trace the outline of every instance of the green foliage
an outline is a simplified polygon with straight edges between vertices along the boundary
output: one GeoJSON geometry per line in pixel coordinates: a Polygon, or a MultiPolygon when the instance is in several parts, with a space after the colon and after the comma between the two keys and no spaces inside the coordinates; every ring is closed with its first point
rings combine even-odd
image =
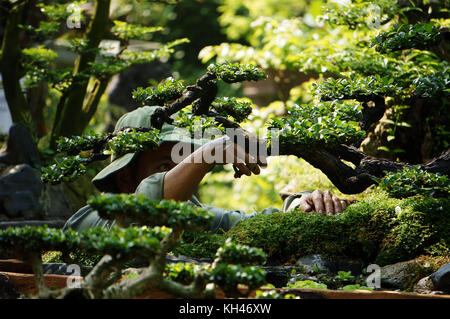
{"type": "Polygon", "coordinates": [[[194,280],[197,272],[208,267],[201,266],[194,264],[189,263],[179,262],[180,263],[166,264],[164,276],[169,279],[176,282],[186,285],[191,284],[194,280]]]}
{"type": "Polygon", "coordinates": [[[160,227],[149,228],[145,227],[129,227],[125,228],[115,227],[108,229],[97,227],[84,230],[79,233],[73,233],[78,235],[78,248],[84,252],[90,254],[108,254],[117,259],[131,260],[133,258],[144,258],[148,260],[152,258],[160,249],[160,241],[170,234],[171,229],[160,227]]]}
{"type": "Polygon", "coordinates": [[[238,283],[248,286],[248,292],[249,292],[265,284],[266,283],[265,276],[266,275],[265,271],[260,268],[253,266],[245,266],[234,264],[226,264],[220,263],[215,266],[212,271],[210,276],[210,280],[217,284],[225,293],[227,296],[232,297],[240,296],[237,286],[238,283]]]}
{"type": "Polygon", "coordinates": [[[120,39],[122,40],[135,39],[146,40],[150,37],[152,33],[157,32],[163,30],[163,27],[148,27],[130,24],[125,22],[116,20],[117,21],[113,21],[114,25],[111,29],[111,32],[120,39]]]}
{"type": "Polygon", "coordinates": [[[207,69],[209,73],[214,74],[217,78],[222,80],[227,83],[232,83],[246,81],[257,81],[266,79],[266,74],[258,69],[258,68],[251,64],[227,63],[222,64],[210,64],[207,69]]]}
{"type": "Polygon", "coordinates": [[[234,121],[238,123],[242,122],[248,118],[248,117],[252,112],[251,102],[239,101],[235,98],[231,97],[223,97],[219,98],[216,98],[212,104],[212,108],[219,114],[226,117],[231,116],[234,120],[234,121]]]}
{"type": "Polygon", "coordinates": [[[350,78],[343,78],[339,79],[329,78],[318,83],[313,83],[314,94],[322,101],[350,99],[355,99],[359,100],[363,98],[378,96],[396,96],[402,88],[394,83],[394,78],[386,77],[381,77],[378,75],[360,78],[355,78],[354,76],[350,76],[350,78]]]}
{"type": "Polygon", "coordinates": [[[61,230],[50,228],[47,226],[34,227],[28,226],[22,227],[11,227],[4,230],[0,230],[0,250],[7,253],[18,252],[20,255],[27,252],[33,252],[40,253],[49,250],[56,250],[65,251],[73,248],[75,239],[72,232],[66,233],[61,230]]]}
{"type": "Polygon", "coordinates": [[[431,22],[432,23],[419,23],[412,25],[400,24],[402,25],[394,25],[390,31],[381,33],[373,39],[372,44],[378,52],[384,53],[414,48],[419,49],[426,49],[438,43],[441,39],[439,30],[435,23],[431,22]]]}
{"type": "Polygon", "coordinates": [[[346,25],[351,29],[355,29],[358,27],[373,27],[385,23],[396,16],[399,9],[397,0],[363,0],[347,1],[328,1],[324,8],[325,10],[324,15],[320,17],[321,20],[326,21],[333,25],[346,25]]]}
{"type": "Polygon", "coordinates": [[[139,87],[133,91],[133,98],[139,102],[145,105],[163,105],[168,102],[176,99],[181,97],[183,91],[185,87],[182,80],[176,80],[170,77],[163,81],[156,87],[151,87],[145,88],[139,87]]]}
{"type": "Polygon", "coordinates": [[[442,96],[446,97],[450,95],[450,68],[447,64],[444,68],[444,64],[442,70],[437,71],[426,74],[421,75],[414,79],[412,83],[414,87],[414,95],[424,98],[434,98],[442,96]]]}
{"type": "Polygon", "coordinates": [[[152,130],[145,132],[140,132],[133,128],[121,130],[118,134],[108,141],[108,145],[111,153],[118,157],[128,153],[142,152],[143,151],[159,147],[161,143],[161,139],[159,135],[159,130],[152,130]]]}
{"type": "Polygon", "coordinates": [[[279,138],[281,145],[291,145],[300,144],[312,147],[320,145],[347,144],[359,143],[365,137],[365,133],[360,129],[357,121],[361,116],[359,105],[354,103],[323,102],[319,104],[299,105],[288,108],[288,112],[287,116],[280,118],[273,118],[271,123],[269,129],[275,128],[281,130],[274,136],[270,135],[270,139],[279,138]]]}
{"type": "Polygon", "coordinates": [[[262,17],[258,17],[251,25],[252,30],[250,42],[251,46],[238,43],[222,43],[216,46],[207,46],[200,51],[199,56],[204,64],[215,57],[217,63],[231,62],[238,62],[246,64],[253,64],[261,67],[267,70],[271,68],[280,70],[287,69],[295,70],[296,68],[293,57],[304,51],[308,46],[308,42],[313,40],[311,29],[307,26],[298,18],[286,19],[279,19],[275,17],[266,18],[262,17]]]}
{"type": "Polygon", "coordinates": [[[196,274],[200,271],[204,273],[203,275],[216,284],[223,290],[228,297],[235,297],[242,296],[238,289],[238,284],[242,284],[248,286],[247,295],[256,288],[265,284],[265,271],[257,267],[245,265],[256,263],[262,263],[265,257],[264,253],[258,249],[233,243],[229,237],[224,245],[216,251],[216,258],[212,265],[199,265],[180,263],[172,264],[166,266],[165,275],[172,280],[185,284],[189,284],[193,282],[196,274]]]}
{"type": "Polygon", "coordinates": [[[298,281],[293,284],[289,283],[287,284],[287,288],[300,288],[319,289],[328,289],[327,285],[326,284],[322,284],[309,280],[305,280],[303,281],[298,281]]]}
{"type": "Polygon", "coordinates": [[[54,51],[46,48],[42,45],[36,47],[26,48],[22,50],[23,57],[22,58],[22,66],[26,72],[25,83],[24,83],[26,87],[33,87],[37,85],[42,81],[46,79],[56,80],[58,76],[55,72],[50,69],[52,61],[58,57],[58,54],[54,51]]]}
{"type": "Polygon", "coordinates": [[[110,220],[121,219],[129,219],[144,225],[155,226],[165,225],[172,228],[183,229],[190,231],[203,230],[208,228],[214,217],[212,213],[207,210],[194,206],[185,202],[178,203],[172,200],[157,200],[153,201],[143,194],[110,194],[89,198],[88,203],[93,209],[97,210],[100,217],[110,220]]]}
{"type": "MultiPolygon", "coordinates": [[[[34,98],[35,92],[26,90],[40,85],[40,92],[46,92],[47,87],[54,88],[62,93],[52,105],[51,114],[56,115],[50,118],[54,126],[48,125],[48,119],[38,114],[33,114],[33,119],[39,122],[36,126],[50,128],[51,132],[45,139],[49,138],[52,150],[56,149],[56,139],[62,136],[80,135],[88,125],[94,114],[112,76],[135,64],[151,62],[156,59],[167,59],[175,52],[174,47],[189,42],[186,38],[175,39],[166,43],[148,42],[154,33],[163,30],[163,26],[143,26],[126,22],[114,18],[115,14],[111,8],[115,5],[112,1],[98,1],[88,4],[84,1],[26,1],[2,8],[5,18],[4,24],[11,26],[2,34],[3,46],[7,47],[6,54],[2,54],[2,65],[9,66],[0,70],[11,75],[4,80],[4,87],[7,94],[11,113],[16,122],[26,125],[26,118],[32,114],[26,104],[27,99],[34,98]],[[72,51],[75,55],[63,56],[56,60],[55,48],[59,51],[72,51]],[[69,20],[81,24],[73,28],[68,24],[69,20]],[[141,41],[137,47],[135,40],[141,41]],[[85,5],[91,9],[85,11],[85,5]],[[109,46],[113,42],[114,47],[109,46]]],[[[47,111],[47,102],[44,95],[41,109],[47,111]]],[[[39,137],[43,132],[37,132],[39,137]]],[[[30,127],[33,132],[37,129],[30,127]]]]}
{"type": "Polygon", "coordinates": [[[343,282],[345,281],[354,280],[354,276],[351,275],[351,271],[338,271],[337,275],[335,276],[335,280],[343,282]]]}
{"type": "Polygon", "coordinates": [[[130,259],[136,257],[143,257],[148,258],[155,254],[160,248],[160,241],[170,233],[170,229],[163,227],[156,227],[152,229],[133,227],[123,228],[113,227],[112,229],[98,228],[91,228],[78,233],[71,230],[64,231],[44,226],[34,227],[27,226],[23,227],[8,228],[0,231],[0,242],[3,251],[17,253],[22,256],[32,252],[41,253],[49,250],[67,252],[81,250],[88,254],[108,254],[117,259],[130,259]]]}
{"type": "Polygon", "coordinates": [[[257,248],[247,246],[234,243],[229,237],[223,246],[218,249],[216,255],[216,262],[228,264],[263,264],[266,257],[265,253],[261,250],[257,248]]]}
{"type": "Polygon", "coordinates": [[[448,197],[450,194],[450,180],[447,176],[439,174],[430,173],[419,168],[419,166],[405,167],[403,170],[395,173],[391,172],[387,173],[386,176],[378,181],[378,187],[382,190],[386,191],[389,195],[395,198],[402,198],[414,196],[420,194],[425,196],[438,197],[448,197]]]}
{"type": "Polygon", "coordinates": [[[57,20],[61,20],[65,19],[72,14],[71,9],[70,11],[68,5],[72,4],[78,6],[82,5],[86,3],[86,1],[75,1],[68,3],[65,1],[67,3],[55,3],[53,0],[51,4],[39,3],[36,4],[37,7],[40,8],[40,12],[45,15],[48,19],[57,20]]]}
{"type": "Polygon", "coordinates": [[[55,158],[55,163],[49,166],[41,168],[41,180],[45,183],[53,184],[57,184],[61,182],[68,182],[72,181],[76,178],[85,174],[86,172],[88,162],[89,161],[85,158],[78,155],[76,156],[60,158],[55,158]]]}
{"type": "Polygon", "coordinates": [[[91,132],[82,136],[72,136],[71,138],[61,137],[57,140],[58,144],[57,148],[59,152],[65,153],[72,156],[61,158],[54,158],[55,163],[45,167],[40,168],[42,173],[41,178],[45,183],[57,184],[61,182],[67,182],[72,181],[76,178],[85,174],[87,169],[87,165],[93,161],[89,156],[93,153],[96,155],[107,155],[112,154],[117,158],[128,153],[141,152],[147,150],[156,148],[162,143],[159,134],[159,130],[152,130],[141,132],[134,128],[127,128],[118,132],[109,139],[107,134],[98,134],[91,132]],[[103,150],[107,145],[109,150],[103,150]]]}
{"type": "Polygon", "coordinates": [[[123,51],[120,56],[123,60],[128,61],[133,64],[145,63],[150,62],[156,59],[166,57],[167,59],[170,55],[174,53],[174,47],[189,42],[188,38],[181,38],[183,39],[178,39],[163,45],[157,49],[149,51],[136,51],[129,49],[123,51]]]}
{"type": "Polygon", "coordinates": [[[346,291],[361,290],[367,290],[371,291],[374,289],[364,286],[359,285],[361,284],[356,284],[354,285],[347,285],[343,287],[342,286],[342,290],[346,291]]]}
{"type": "Polygon", "coordinates": [[[252,28],[255,21],[256,20],[261,17],[271,17],[275,16],[285,18],[289,18],[293,16],[298,16],[306,11],[310,2],[317,4],[320,1],[312,1],[308,2],[303,0],[263,0],[256,2],[250,2],[243,0],[223,0],[218,10],[221,14],[219,20],[229,40],[235,41],[238,40],[248,40],[252,45],[252,28]]]}
{"type": "Polygon", "coordinates": [[[173,124],[177,126],[185,129],[189,132],[192,137],[201,137],[207,134],[212,134],[220,132],[224,132],[224,128],[222,124],[217,124],[214,118],[206,116],[200,115],[193,115],[191,110],[182,110],[177,112],[173,124]]]}
{"type": "Polygon", "coordinates": [[[66,153],[68,155],[75,155],[83,151],[91,150],[95,147],[105,138],[105,134],[98,134],[91,131],[87,133],[82,136],[72,136],[71,138],[65,137],[60,137],[57,141],[58,144],[57,149],[58,152],[66,153]]]}

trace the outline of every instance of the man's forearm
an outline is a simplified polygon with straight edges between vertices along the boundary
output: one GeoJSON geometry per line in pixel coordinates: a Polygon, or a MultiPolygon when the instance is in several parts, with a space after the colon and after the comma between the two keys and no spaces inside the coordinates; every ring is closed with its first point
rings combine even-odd
{"type": "Polygon", "coordinates": [[[179,201],[185,201],[190,200],[196,188],[207,173],[213,168],[214,164],[212,163],[206,163],[203,159],[203,148],[199,148],[193,153],[187,157],[181,162],[165,174],[164,183],[164,199],[173,199],[179,201]]]}

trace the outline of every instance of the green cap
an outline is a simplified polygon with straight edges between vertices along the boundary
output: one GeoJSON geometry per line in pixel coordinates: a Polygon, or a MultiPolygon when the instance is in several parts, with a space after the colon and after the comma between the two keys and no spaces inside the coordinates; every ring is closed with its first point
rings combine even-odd
{"type": "MultiPolygon", "coordinates": [[[[112,156],[111,163],[107,166],[94,177],[92,181],[95,186],[101,191],[106,192],[118,192],[118,190],[113,177],[115,173],[130,164],[137,156],[138,152],[134,153],[128,153],[118,158],[112,156]]],[[[151,128],[150,122],[151,116],[159,106],[144,106],[123,115],[118,121],[115,127],[115,132],[125,127],[134,127],[151,128]]],[[[160,131],[160,135],[162,142],[167,142],[193,144],[196,148],[206,143],[207,141],[200,139],[192,139],[188,131],[170,124],[164,123],[160,131]]]]}

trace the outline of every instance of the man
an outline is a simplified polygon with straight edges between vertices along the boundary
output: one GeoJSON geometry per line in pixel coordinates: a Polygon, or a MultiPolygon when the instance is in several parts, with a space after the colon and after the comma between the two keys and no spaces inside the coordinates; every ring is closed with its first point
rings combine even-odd
{"type": "MultiPolygon", "coordinates": [[[[247,153],[238,145],[233,143],[227,136],[211,141],[192,139],[179,131],[175,126],[165,123],[161,130],[162,143],[159,148],[139,153],[129,153],[117,158],[112,158],[112,162],[93,179],[94,184],[101,192],[145,194],[151,200],[171,199],[179,201],[189,201],[193,204],[210,210],[216,217],[211,228],[212,232],[226,231],[243,219],[252,217],[259,213],[255,213],[248,214],[240,210],[226,210],[202,204],[194,195],[195,190],[206,174],[216,165],[221,165],[231,163],[235,165],[240,173],[249,176],[260,173],[260,166],[266,166],[266,159],[261,156],[256,158],[247,153]],[[192,145],[196,148],[194,152],[183,155],[180,162],[174,162],[174,151],[178,145],[192,145]]],[[[341,200],[329,192],[317,190],[313,192],[302,192],[288,197],[284,202],[283,211],[287,211],[295,207],[299,207],[306,212],[314,210],[321,213],[333,214],[341,212],[347,206],[346,201],[341,200]]],[[[97,226],[104,227],[110,227],[115,223],[100,218],[95,210],[87,205],[78,211],[66,222],[64,229],[71,228],[77,231],[97,226]]],[[[126,114],[120,118],[114,130],[119,130],[125,127],[150,127],[150,118],[157,107],[144,106],[126,114]]],[[[281,211],[271,206],[260,213],[267,214],[281,211]]]]}

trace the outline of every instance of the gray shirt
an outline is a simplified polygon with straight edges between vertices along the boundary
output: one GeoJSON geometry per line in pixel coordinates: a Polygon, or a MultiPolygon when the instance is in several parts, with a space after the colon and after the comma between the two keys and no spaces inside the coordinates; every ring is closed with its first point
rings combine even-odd
{"type": "MultiPolygon", "coordinates": [[[[223,231],[227,231],[242,220],[253,217],[259,214],[270,214],[276,212],[282,212],[273,206],[265,209],[260,212],[247,213],[242,210],[227,210],[203,204],[193,195],[189,203],[209,210],[215,217],[211,229],[211,233],[217,233],[223,231]]],[[[76,231],[80,231],[88,228],[97,227],[105,227],[109,228],[115,224],[115,221],[106,220],[99,217],[98,212],[87,205],[76,212],[64,225],[63,230],[70,228],[76,231]]],[[[152,175],[144,179],[138,186],[135,192],[137,194],[145,194],[151,200],[159,200],[163,199],[164,181],[164,177],[167,172],[160,172],[152,175]]],[[[293,199],[301,196],[301,195],[310,192],[301,192],[290,196],[284,201],[283,207],[283,211],[286,211],[293,199]]]]}

